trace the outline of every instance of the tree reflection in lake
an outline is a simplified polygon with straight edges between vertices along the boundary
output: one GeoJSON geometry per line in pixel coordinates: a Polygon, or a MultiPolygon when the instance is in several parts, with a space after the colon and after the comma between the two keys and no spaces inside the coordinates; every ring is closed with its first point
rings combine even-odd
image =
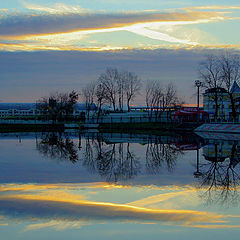
{"type": "Polygon", "coordinates": [[[146,156],[146,168],[149,173],[154,174],[160,173],[164,166],[164,164],[166,164],[168,171],[172,171],[174,168],[178,159],[179,155],[183,154],[183,151],[178,148],[173,144],[165,144],[156,142],[152,143],[151,142],[147,145],[146,156]]]}
{"type": "Polygon", "coordinates": [[[238,142],[218,141],[208,141],[208,143],[203,149],[203,155],[206,161],[200,164],[200,170],[201,174],[199,179],[201,187],[208,187],[207,193],[203,195],[208,203],[214,202],[214,203],[218,202],[221,204],[232,204],[237,203],[239,199],[239,195],[238,186],[240,182],[239,169],[238,163],[240,162],[240,147],[238,142]]]}
{"type": "Polygon", "coordinates": [[[65,135],[60,132],[56,133],[54,132],[50,132],[42,136],[40,142],[37,138],[36,143],[36,147],[39,152],[45,156],[52,159],[61,160],[69,160],[74,163],[78,160],[78,153],[77,148],[74,143],[72,139],[71,139],[66,135],[65,135]]]}
{"type": "Polygon", "coordinates": [[[41,139],[36,141],[36,146],[39,152],[45,156],[53,159],[68,160],[74,163],[78,161],[91,172],[96,173],[102,177],[105,181],[112,182],[125,181],[133,178],[140,174],[146,172],[149,174],[159,174],[165,171],[173,171],[178,161],[186,150],[197,150],[197,170],[193,174],[198,178],[199,184],[199,188],[208,189],[204,196],[208,202],[235,202],[238,197],[238,186],[240,182],[239,170],[240,154],[240,141],[227,141],[213,140],[197,138],[193,136],[168,136],[140,135],[109,133],[104,134],[100,133],[80,135],[76,134],[79,141],[73,139],[69,135],[62,133],[46,133],[42,135],[41,139]],[[203,157],[199,157],[201,150],[203,157]]]}
{"type": "Polygon", "coordinates": [[[83,165],[87,167],[91,171],[98,172],[102,176],[108,181],[112,182],[116,182],[120,180],[124,180],[131,179],[132,177],[137,175],[140,171],[141,166],[139,160],[135,155],[131,149],[131,143],[122,143],[106,144],[100,136],[95,139],[91,139],[88,137],[86,138],[85,149],[83,156],[83,165]]]}

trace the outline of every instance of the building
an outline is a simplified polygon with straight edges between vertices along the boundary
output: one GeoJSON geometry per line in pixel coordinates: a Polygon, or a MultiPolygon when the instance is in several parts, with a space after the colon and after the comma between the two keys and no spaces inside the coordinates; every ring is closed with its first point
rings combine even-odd
{"type": "Polygon", "coordinates": [[[198,113],[199,115],[199,120],[202,121],[206,120],[208,117],[208,113],[201,108],[199,108],[199,112],[197,107],[182,107],[177,111],[175,111],[172,115],[172,119],[177,121],[188,122],[197,122],[198,118],[198,113]]]}
{"type": "MultiPolygon", "coordinates": [[[[227,120],[231,120],[232,118],[232,106],[230,96],[226,89],[219,87],[215,88],[213,88],[207,89],[203,95],[203,103],[204,111],[208,112],[209,114],[209,120],[213,119],[217,118],[217,119],[222,121],[227,120]]],[[[234,99],[237,115],[239,118],[240,108],[240,89],[239,85],[235,82],[234,82],[230,90],[234,99]]]]}
{"type": "MultiPolygon", "coordinates": [[[[37,104],[35,103],[0,103],[0,119],[19,118],[27,118],[25,119],[33,118],[37,117],[43,114],[40,109],[37,108],[37,104]]],[[[78,103],[73,106],[73,116],[78,116],[85,117],[87,111],[94,112],[95,112],[97,108],[95,104],[91,104],[91,106],[87,107],[86,108],[86,104],[82,103],[78,103]]]]}

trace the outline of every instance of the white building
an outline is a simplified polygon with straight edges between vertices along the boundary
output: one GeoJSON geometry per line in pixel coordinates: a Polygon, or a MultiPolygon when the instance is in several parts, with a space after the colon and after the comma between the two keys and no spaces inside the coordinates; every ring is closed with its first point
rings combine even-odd
{"type": "MultiPolygon", "coordinates": [[[[217,119],[222,120],[231,120],[232,118],[232,106],[229,94],[224,88],[216,87],[218,88],[215,88],[207,89],[203,95],[203,103],[204,111],[206,111],[209,113],[209,117],[210,119],[214,119],[216,114],[217,115],[217,119]],[[216,111],[216,107],[217,105],[217,109],[216,111]]],[[[230,91],[232,94],[234,99],[237,115],[239,118],[240,108],[240,88],[239,86],[235,81],[230,91]]]]}

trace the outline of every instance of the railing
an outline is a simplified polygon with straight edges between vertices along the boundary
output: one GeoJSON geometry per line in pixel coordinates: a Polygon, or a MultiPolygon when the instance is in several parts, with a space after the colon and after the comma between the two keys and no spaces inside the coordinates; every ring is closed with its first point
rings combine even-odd
{"type": "Polygon", "coordinates": [[[240,124],[240,121],[239,120],[227,119],[209,119],[204,122],[206,123],[213,123],[211,124],[217,123],[221,123],[236,124],[240,124]]]}
{"type": "Polygon", "coordinates": [[[107,123],[111,124],[116,123],[153,123],[157,122],[170,123],[179,123],[179,121],[176,121],[166,117],[159,117],[151,116],[153,117],[147,116],[124,116],[120,117],[112,116],[105,116],[103,117],[86,119],[86,123],[96,124],[97,123],[107,123]]]}

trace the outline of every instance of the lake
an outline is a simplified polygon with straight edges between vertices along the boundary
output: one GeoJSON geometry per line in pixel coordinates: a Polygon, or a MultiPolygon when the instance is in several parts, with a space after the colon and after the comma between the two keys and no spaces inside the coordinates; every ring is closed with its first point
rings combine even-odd
{"type": "Polygon", "coordinates": [[[70,131],[62,133],[53,132],[37,133],[0,133],[0,227],[1,239],[7,240],[14,239],[105,239],[162,239],[166,240],[185,239],[239,239],[240,231],[239,185],[240,181],[240,134],[214,134],[202,133],[198,135],[181,133],[161,134],[156,135],[152,133],[118,133],[78,132],[70,131]]]}

